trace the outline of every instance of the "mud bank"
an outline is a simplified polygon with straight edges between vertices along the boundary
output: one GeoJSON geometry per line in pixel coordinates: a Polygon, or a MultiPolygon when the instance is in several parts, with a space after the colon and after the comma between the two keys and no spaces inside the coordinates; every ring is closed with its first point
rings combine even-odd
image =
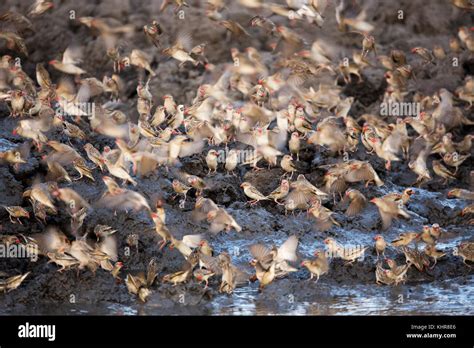
{"type": "MultiPolygon", "coordinates": [[[[406,284],[393,287],[375,286],[375,253],[372,247],[373,237],[381,232],[378,211],[371,205],[359,216],[349,218],[330,202],[326,206],[336,211],[335,218],[341,225],[323,233],[315,231],[313,223],[304,213],[285,215],[284,209],[272,203],[264,202],[250,208],[239,184],[248,180],[266,195],[277,187],[283,172],[279,168],[255,172],[241,166],[236,176],[226,175],[221,167],[216,175],[208,176],[203,154],[183,160],[183,170],[205,178],[208,187],[203,194],[226,208],[243,228],[241,234],[233,231],[215,236],[209,234],[205,225],[192,224],[189,218],[195,199],[193,191],[183,206],[174,198],[170,183],[174,177],[164,169],[140,180],[136,190],[150,197],[164,197],[168,229],[178,237],[192,233],[205,233],[217,253],[226,250],[231,254],[234,263],[250,272],[248,246],[256,242],[281,244],[290,235],[297,235],[300,241],[299,251],[301,258],[311,257],[314,250],[324,248],[323,240],[330,236],[345,244],[371,246],[365,258],[351,266],[344,266],[340,260],[332,261],[329,273],[316,282],[308,281],[309,273],[303,269],[273,283],[260,294],[256,283],[239,288],[231,296],[217,293],[219,279],[211,279],[207,289],[193,279],[183,285],[173,286],[156,282],[147,304],[142,304],[129,294],[124,283],[118,283],[106,271],[57,272],[58,267],[42,257],[37,262],[8,258],[0,260],[0,272],[11,274],[32,272],[17,290],[0,295],[0,314],[111,314],[124,315],[147,314],[260,314],[331,314],[474,314],[474,273],[450,252],[461,241],[474,240],[474,225],[468,225],[469,218],[458,216],[467,201],[446,198],[447,190],[456,187],[473,189],[468,177],[474,162],[472,155],[460,168],[457,181],[446,186],[436,179],[420,188],[413,187],[415,194],[407,207],[412,219],[397,221],[383,234],[386,240],[392,240],[401,232],[420,230],[423,224],[439,223],[446,232],[438,246],[448,252],[448,256],[440,260],[435,268],[424,274],[410,268],[406,284]]],[[[77,11],[77,16],[113,17],[123,22],[133,22],[139,28],[156,17],[169,32],[176,32],[181,23],[170,15],[158,15],[159,1],[143,1],[143,6],[133,6],[133,1],[83,1],[77,8],[77,2],[66,0],[54,12],[34,21],[36,32],[26,41],[31,56],[23,61],[23,69],[33,77],[36,63],[51,60],[73,39],[85,46],[87,59],[83,68],[96,77],[112,71],[111,62],[105,58],[99,40],[91,40],[90,32],[69,19],[70,10],[77,11]]],[[[368,16],[376,26],[374,33],[381,53],[386,54],[395,48],[407,51],[415,45],[431,47],[437,43],[447,46],[448,39],[463,25],[471,25],[474,16],[453,8],[448,1],[433,1],[426,7],[423,0],[397,2],[370,1],[368,16]],[[396,20],[396,12],[402,8],[407,15],[402,23],[396,20]]],[[[124,264],[121,275],[143,271],[151,258],[156,258],[160,276],[180,269],[183,259],[177,250],[158,251],[159,238],[152,230],[152,222],[144,212],[114,215],[111,211],[96,209],[84,221],[83,232],[90,232],[98,224],[107,224],[118,230],[119,258],[124,264]],[[140,238],[138,249],[126,254],[125,236],[136,232],[140,238]]],[[[154,60],[157,76],[150,85],[157,104],[164,94],[172,94],[179,103],[189,104],[198,86],[211,77],[201,69],[178,69],[176,63],[160,57],[154,60]]],[[[36,178],[47,174],[39,153],[33,151],[31,159],[16,171],[12,167],[0,166],[0,205],[21,205],[31,212],[29,202],[22,199],[22,193],[36,178]]],[[[474,61],[466,51],[459,55],[460,66],[453,68],[449,61],[436,66],[416,67],[422,70],[412,87],[425,94],[432,93],[443,87],[452,90],[474,69],[474,61]]],[[[345,85],[343,95],[355,97],[350,113],[354,118],[368,112],[378,113],[384,89],[383,69],[366,69],[363,75],[364,82],[345,85]]],[[[203,17],[204,6],[193,5],[186,20],[186,28],[194,33],[195,42],[207,42],[210,61],[217,66],[230,60],[230,53],[222,43],[227,34],[203,17]]],[[[385,172],[383,161],[360,148],[350,157],[370,161],[385,183],[382,187],[352,186],[371,198],[389,192],[399,192],[415,183],[416,177],[405,164],[394,163],[391,172],[385,172]]],[[[358,39],[337,33],[332,8],[323,30],[305,25],[298,29],[311,42],[317,36],[329,40],[349,55],[358,45],[358,39]]],[[[323,149],[310,146],[300,153],[299,172],[319,188],[325,172],[317,166],[334,161],[323,149]]],[[[23,225],[11,224],[5,209],[0,209],[0,234],[31,234],[43,231],[45,227],[33,218],[23,225]]],[[[8,112],[3,104],[0,108],[0,148],[5,149],[20,144],[24,139],[11,134],[17,120],[8,117],[8,112]]],[[[90,202],[97,200],[106,189],[96,171],[95,182],[85,179],[68,185],[90,202]]],[[[121,76],[125,79],[124,111],[136,117],[136,71],[128,70],[121,76]]],[[[62,212],[48,219],[48,223],[69,232],[69,217],[62,212]]],[[[233,17],[247,23],[254,14],[230,4],[233,17]]],[[[253,39],[245,44],[267,51],[265,36],[253,31],[253,39]]],[[[154,50],[137,30],[132,43],[150,53],[154,50]]],[[[15,9],[23,12],[27,6],[18,1],[4,0],[0,10],[15,9]]],[[[113,140],[91,134],[91,141],[99,148],[113,144],[113,140]]],[[[474,131],[473,127],[466,127],[454,136],[456,141],[474,131]]],[[[48,138],[66,142],[67,138],[58,132],[47,134],[48,138]]],[[[392,249],[386,254],[401,263],[405,258],[392,249]]],[[[73,139],[71,143],[81,150],[84,143],[73,139]]],[[[472,108],[467,117],[474,119],[472,108]]],[[[4,49],[0,54],[15,53],[4,49]]],[[[60,77],[51,71],[53,80],[60,77]]]]}

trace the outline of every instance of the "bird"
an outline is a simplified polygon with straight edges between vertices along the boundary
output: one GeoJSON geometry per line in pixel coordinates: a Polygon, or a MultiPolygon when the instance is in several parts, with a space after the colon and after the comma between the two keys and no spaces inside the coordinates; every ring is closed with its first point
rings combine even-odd
{"type": "Polygon", "coordinates": [[[3,206],[8,213],[11,222],[14,223],[19,222],[17,223],[22,224],[20,218],[25,218],[29,219],[30,215],[28,211],[26,211],[23,207],[19,206],[3,206]],[[16,222],[12,219],[15,218],[16,222]]]}
{"type": "Polygon", "coordinates": [[[345,195],[350,202],[350,204],[347,209],[345,213],[348,216],[354,216],[359,214],[367,205],[367,200],[363,194],[359,191],[354,189],[350,189],[346,191],[345,195]]]}
{"type": "Polygon", "coordinates": [[[157,48],[161,46],[159,39],[159,38],[163,33],[164,32],[162,28],[157,21],[154,21],[150,24],[148,24],[143,27],[143,30],[145,34],[151,43],[157,48]]]}
{"type": "Polygon", "coordinates": [[[444,184],[447,184],[449,180],[455,180],[457,179],[455,175],[455,174],[450,171],[438,160],[433,160],[432,165],[433,170],[435,174],[444,179],[444,184]]]}
{"type": "Polygon", "coordinates": [[[384,255],[385,257],[385,250],[387,246],[387,242],[385,241],[384,237],[380,235],[376,235],[374,238],[375,244],[374,244],[377,255],[377,260],[380,256],[381,253],[383,257],[384,255]]]}
{"type": "Polygon", "coordinates": [[[291,174],[290,176],[290,180],[291,179],[293,172],[297,170],[295,166],[294,165],[292,157],[289,155],[285,155],[282,159],[280,165],[283,170],[287,173],[291,174]]]}
{"type": "Polygon", "coordinates": [[[351,247],[347,247],[343,246],[337,242],[332,238],[325,238],[324,243],[327,247],[327,252],[329,253],[330,257],[334,257],[341,258],[346,261],[346,265],[351,265],[357,260],[364,257],[365,251],[369,248],[363,246],[351,247]]]}
{"type": "Polygon", "coordinates": [[[433,266],[432,264],[431,268],[434,268],[436,264],[438,259],[443,257],[447,254],[440,250],[439,250],[433,245],[426,245],[425,249],[424,250],[426,255],[432,258],[434,261],[433,266]]]}
{"type": "Polygon", "coordinates": [[[405,255],[407,263],[413,264],[420,272],[424,272],[425,268],[429,266],[430,262],[427,256],[422,252],[417,249],[413,249],[406,246],[401,247],[401,249],[405,255]]]}
{"type": "Polygon", "coordinates": [[[151,57],[145,52],[139,49],[133,49],[128,59],[130,65],[136,66],[140,69],[146,70],[151,76],[156,76],[156,75],[155,71],[151,68],[152,57],[151,57]]]}
{"type": "Polygon", "coordinates": [[[391,245],[397,247],[406,246],[417,239],[418,235],[418,233],[414,232],[408,232],[404,233],[401,233],[397,238],[392,241],[391,240],[391,245]]]}
{"type": "Polygon", "coordinates": [[[240,185],[244,190],[244,192],[246,196],[252,199],[249,203],[250,205],[254,205],[260,201],[264,200],[268,200],[270,199],[266,196],[265,196],[252,185],[252,184],[248,182],[244,182],[240,185]]]}
{"type": "Polygon", "coordinates": [[[463,242],[458,245],[458,246],[454,248],[453,255],[461,257],[463,259],[463,263],[470,267],[471,267],[466,261],[474,262],[474,243],[470,242],[463,242]]]}
{"type": "Polygon", "coordinates": [[[203,289],[208,289],[209,279],[210,278],[216,274],[210,270],[204,269],[197,269],[193,272],[193,276],[197,279],[196,280],[200,282],[205,282],[205,288],[203,289]]]}
{"type": "Polygon", "coordinates": [[[329,266],[328,261],[324,252],[323,251],[318,250],[314,252],[315,260],[304,260],[301,262],[301,266],[305,267],[309,270],[310,274],[310,280],[313,279],[313,276],[316,275],[316,284],[319,280],[320,276],[326,274],[329,270],[329,266]]]}
{"type": "Polygon", "coordinates": [[[279,200],[284,199],[288,194],[290,190],[290,184],[288,180],[284,179],[283,179],[278,187],[274,190],[267,196],[269,199],[273,199],[275,203],[280,204],[284,204],[279,202],[279,200]]]}
{"type": "Polygon", "coordinates": [[[376,279],[376,284],[380,285],[383,284],[388,285],[392,285],[395,283],[395,279],[391,275],[390,271],[382,267],[382,262],[378,262],[376,265],[376,269],[375,273],[376,279]]]}
{"type": "Polygon", "coordinates": [[[429,50],[423,47],[415,47],[413,48],[412,48],[411,52],[418,55],[423,59],[425,64],[427,64],[431,63],[435,64],[434,59],[435,61],[435,59],[432,52],[429,50]]]}
{"type": "Polygon", "coordinates": [[[217,151],[215,150],[209,150],[209,151],[206,157],[206,163],[209,169],[209,173],[208,174],[217,172],[218,162],[219,155],[217,151]]]}
{"type": "Polygon", "coordinates": [[[173,45],[169,47],[162,50],[162,53],[179,61],[180,62],[179,67],[183,66],[186,62],[190,62],[195,66],[199,64],[199,61],[196,60],[189,54],[192,49],[192,40],[190,32],[180,32],[177,37],[173,45]]]}
{"type": "Polygon", "coordinates": [[[256,276],[260,283],[259,288],[261,290],[270,283],[278,276],[283,276],[290,272],[296,271],[296,269],[290,266],[287,262],[293,262],[297,260],[296,251],[298,245],[298,241],[297,237],[293,235],[288,238],[280,247],[273,246],[270,248],[262,244],[252,244],[249,249],[253,259],[250,264],[254,266],[256,271],[256,276]]]}
{"type": "Polygon", "coordinates": [[[334,225],[341,226],[332,216],[335,213],[322,205],[319,201],[315,201],[308,210],[308,214],[310,214],[314,218],[316,222],[315,226],[319,231],[323,232],[329,229],[334,225]]]}
{"type": "Polygon", "coordinates": [[[31,272],[27,272],[27,273],[9,277],[7,279],[1,280],[0,281],[0,291],[3,291],[4,293],[12,291],[18,288],[24,280],[31,272]]]}
{"type": "Polygon", "coordinates": [[[49,61],[49,64],[56,69],[66,74],[75,75],[79,75],[86,74],[86,71],[77,66],[79,64],[82,62],[83,52],[82,48],[77,46],[68,46],[64,52],[61,61],[57,60],[53,60],[49,61]]]}
{"type": "Polygon", "coordinates": [[[396,203],[385,198],[374,198],[369,201],[376,205],[382,220],[382,230],[386,230],[392,225],[392,220],[397,218],[400,216],[410,220],[410,216],[407,211],[396,203]]]}
{"type": "Polygon", "coordinates": [[[394,280],[394,284],[397,285],[400,283],[405,283],[407,276],[407,272],[411,265],[410,263],[407,263],[403,265],[397,265],[397,263],[392,259],[386,259],[386,261],[390,268],[390,271],[387,273],[388,277],[394,280]]]}
{"type": "Polygon", "coordinates": [[[54,8],[54,4],[52,1],[42,0],[35,0],[35,1],[31,6],[29,9],[28,15],[31,17],[38,17],[40,16],[50,9],[54,8]]]}
{"type": "Polygon", "coordinates": [[[468,200],[474,200],[474,192],[464,189],[456,188],[449,191],[448,190],[447,197],[450,198],[456,198],[468,200]]]}

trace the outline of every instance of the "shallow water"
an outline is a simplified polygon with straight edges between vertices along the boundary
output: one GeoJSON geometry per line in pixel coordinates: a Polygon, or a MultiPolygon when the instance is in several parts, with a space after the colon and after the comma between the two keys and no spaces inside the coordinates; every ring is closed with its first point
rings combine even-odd
{"type": "MultiPolygon", "coordinates": [[[[328,291],[328,298],[316,298],[311,302],[300,302],[296,300],[291,304],[287,304],[284,309],[263,304],[258,302],[259,293],[256,286],[251,286],[239,288],[231,295],[220,295],[211,302],[211,310],[202,311],[208,314],[219,315],[474,315],[474,276],[465,277],[465,283],[462,288],[452,281],[411,285],[403,285],[396,287],[383,287],[372,285],[341,285],[337,287],[329,287],[321,282],[321,287],[328,291]]],[[[88,305],[82,309],[70,308],[68,312],[75,315],[94,314],[119,315],[173,315],[174,311],[146,304],[142,305],[126,306],[118,304],[96,306],[88,305]]],[[[193,314],[200,311],[199,306],[194,306],[188,313],[193,314]]],[[[181,308],[178,314],[187,314],[186,308],[181,308]]],[[[43,314],[60,314],[55,311],[48,311],[43,314]]]]}

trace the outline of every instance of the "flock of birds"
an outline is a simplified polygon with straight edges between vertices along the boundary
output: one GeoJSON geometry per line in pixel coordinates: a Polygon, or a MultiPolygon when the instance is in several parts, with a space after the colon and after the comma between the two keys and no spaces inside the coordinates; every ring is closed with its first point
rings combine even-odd
{"type": "MultiPolygon", "coordinates": [[[[263,171],[259,163],[281,168],[285,174],[277,188],[267,196],[247,180],[240,186],[252,206],[264,200],[285,207],[285,212],[307,211],[320,232],[340,224],[334,218],[329,202],[347,207],[345,214],[352,217],[361,214],[370,201],[378,207],[384,231],[398,218],[411,218],[406,206],[414,191],[409,189],[369,199],[353,186],[358,183],[385,185],[370,162],[353,158],[360,148],[385,161],[388,172],[393,162],[405,162],[417,176],[414,186],[441,179],[447,184],[457,182],[459,168],[470,156],[474,134],[458,139],[460,131],[474,124],[466,115],[474,101],[474,79],[469,75],[454,92],[443,88],[433,95],[424,95],[415,89],[417,72],[464,52],[472,57],[474,49],[474,34],[463,26],[449,41],[430,48],[414,47],[410,53],[395,49],[385,55],[379,55],[375,38],[370,34],[374,29],[362,7],[356,15],[345,0],[338,1],[335,7],[336,24],[341,32],[360,34],[361,46],[348,61],[337,62],[337,52],[331,44],[317,38],[310,46],[293,28],[303,21],[320,28],[330,14],[326,0],[287,0],[284,5],[256,0],[239,0],[239,4],[259,13],[246,24],[231,20],[224,0],[207,0],[206,13],[208,20],[227,30],[229,44],[244,42],[254,31],[266,35],[269,50],[248,47],[244,52],[232,46],[228,63],[215,65],[206,56],[206,43],[193,46],[190,33],[180,32],[171,46],[163,47],[166,30],[156,20],[144,26],[140,34],[132,23],[124,25],[104,18],[82,17],[75,19],[105,43],[104,53],[110,60],[111,76],[92,77],[81,66],[81,48],[74,46],[67,47],[60,60],[51,60],[48,67],[64,75],[54,84],[44,63],[36,63],[36,77],[29,76],[11,55],[2,55],[0,62],[0,103],[6,104],[17,123],[13,133],[21,144],[0,154],[1,163],[16,170],[33,156],[39,157],[48,175],[36,177],[23,194],[25,206],[5,206],[12,224],[20,224],[33,217],[46,226],[51,215],[66,213],[70,219],[70,229],[66,233],[51,225],[42,233],[5,235],[0,236],[2,244],[20,246],[44,256],[64,270],[103,269],[119,281],[123,263],[119,261],[116,238],[125,235],[107,225],[96,225],[92,234],[84,232],[83,223],[92,209],[103,208],[118,211],[147,211],[161,241],[158,253],[168,244],[182,254],[185,264],[180,271],[164,275],[161,280],[175,285],[195,279],[208,285],[210,277],[221,277],[219,292],[232,293],[236,286],[259,280],[260,290],[275,280],[296,271],[298,238],[292,235],[280,247],[254,244],[249,247],[255,274],[250,275],[233,264],[231,255],[225,251],[216,256],[209,241],[202,234],[186,235],[179,240],[167,225],[164,199],[151,200],[133,189],[141,179],[164,167],[173,178],[172,190],[185,201],[192,189],[195,202],[191,218],[194,223],[206,222],[212,234],[233,230],[239,232],[243,229],[227,210],[206,196],[206,179],[182,170],[181,160],[209,149],[204,158],[211,176],[221,168],[233,176],[240,165],[263,171]],[[343,96],[340,85],[355,83],[353,77],[362,80],[364,69],[385,69],[386,88],[382,102],[397,103],[410,99],[422,106],[420,115],[387,119],[374,114],[364,114],[356,119],[349,114],[355,98],[343,96]],[[200,85],[190,105],[178,105],[172,95],[164,95],[162,105],[156,105],[150,83],[157,75],[153,67],[154,55],[171,57],[179,63],[179,69],[202,69],[211,82],[200,85]],[[300,151],[311,146],[333,159],[321,167],[326,173],[319,188],[298,171],[300,151]],[[139,73],[136,94],[137,123],[120,109],[124,86],[120,73],[133,68],[139,73]],[[95,181],[100,177],[107,189],[95,203],[89,202],[69,186],[76,180],[95,181]],[[137,48],[126,51],[120,45],[120,40],[134,35],[145,35],[153,49],[153,55],[137,48]],[[115,146],[98,147],[97,135],[115,140],[115,146]],[[59,133],[65,134],[68,143],[50,139],[59,133]],[[239,155],[242,149],[251,150],[243,162],[239,155]],[[111,99],[102,105],[96,101],[109,95],[111,99]]],[[[447,254],[436,245],[444,231],[438,224],[423,226],[421,231],[403,233],[389,244],[381,234],[374,237],[374,247],[378,256],[375,272],[377,283],[392,285],[406,282],[408,269],[412,266],[422,272],[447,254]],[[383,253],[388,246],[405,254],[406,263],[399,265],[383,253]]],[[[36,0],[28,14],[7,11],[0,16],[0,37],[7,48],[28,60],[28,50],[24,39],[33,29],[36,18],[56,9],[52,1],[36,0]]],[[[329,258],[340,258],[351,264],[362,258],[369,247],[350,247],[327,237],[325,250],[317,250],[312,258],[300,262],[317,279],[330,271],[329,258]]],[[[126,274],[125,283],[129,291],[145,302],[157,278],[157,262],[152,258],[145,273],[126,274]]],[[[462,242],[453,252],[465,261],[474,262],[474,242],[462,242]]],[[[2,278],[0,289],[7,291],[17,288],[28,274],[2,278]]],[[[447,196],[473,202],[474,192],[454,187],[447,196]]],[[[175,0],[175,16],[190,11],[190,6],[183,1],[175,0]]],[[[470,1],[455,0],[452,4],[466,10],[473,10],[470,1]]],[[[126,236],[127,245],[137,246],[139,236],[133,233],[126,236]]],[[[474,204],[470,203],[460,212],[464,217],[474,214],[474,204]]],[[[160,11],[165,12],[174,1],[164,0],[160,11]]]]}

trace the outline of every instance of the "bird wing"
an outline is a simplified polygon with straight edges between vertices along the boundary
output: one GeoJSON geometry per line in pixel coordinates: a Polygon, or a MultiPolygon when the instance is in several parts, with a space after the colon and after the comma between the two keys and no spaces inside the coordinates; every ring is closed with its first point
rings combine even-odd
{"type": "Polygon", "coordinates": [[[280,261],[286,260],[289,261],[293,261],[293,262],[297,260],[296,250],[298,245],[298,239],[295,235],[291,235],[278,249],[278,255],[277,260],[280,261]]]}
{"type": "Polygon", "coordinates": [[[181,31],[183,32],[178,33],[174,47],[184,50],[188,52],[192,49],[193,45],[192,44],[192,38],[191,33],[186,31],[181,31]]]}
{"type": "Polygon", "coordinates": [[[379,211],[382,221],[382,229],[384,230],[388,229],[391,225],[393,217],[393,215],[389,213],[383,211],[379,209],[379,211]]]}
{"type": "Polygon", "coordinates": [[[222,270],[220,266],[219,265],[219,260],[215,257],[209,256],[201,253],[200,256],[201,261],[204,263],[205,267],[213,272],[217,275],[218,275],[222,274],[222,270]]]}
{"type": "Polygon", "coordinates": [[[260,261],[267,259],[270,255],[271,249],[262,244],[254,244],[249,247],[249,250],[252,256],[259,261],[260,261]]]}
{"type": "Polygon", "coordinates": [[[203,238],[204,237],[200,234],[195,234],[197,235],[185,235],[182,240],[183,243],[190,248],[195,248],[199,246],[199,244],[203,238]]]}
{"type": "Polygon", "coordinates": [[[108,255],[112,261],[117,261],[118,256],[117,247],[117,242],[114,236],[108,236],[104,238],[104,239],[100,244],[100,251],[101,251],[108,255]]]}
{"type": "Polygon", "coordinates": [[[346,211],[346,215],[349,216],[354,216],[360,213],[365,207],[367,203],[365,198],[362,196],[357,196],[357,197],[353,199],[348,208],[346,211]]]}
{"type": "Polygon", "coordinates": [[[195,154],[201,153],[203,151],[205,143],[204,140],[197,140],[199,141],[185,142],[181,144],[179,156],[180,158],[185,157],[191,156],[195,154]]]}
{"type": "Polygon", "coordinates": [[[155,259],[153,258],[152,258],[149,263],[147,267],[146,282],[148,287],[149,287],[153,284],[155,279],[156,279],[158,271],[158,267],[155,259]]]}
{"type": "Polygon", "coordinates": [[[288,194],[288,195],[285,201],[288,205],[288,203],[293,203],[295,207],[296,208],[301,209],[305,209],[309,207],[311,199],[316,197],[314,194],[308,191],[299,189],[298,188],[293,190],[288,194]]]}
{"type": "Polygon", "coordinates": [[[199,206],[195,206],[194,210],[192,211],[191,218],[194,222],[199,222],[205,219],[206,219],[207,215],[210,211],[214,211],[219,209],[217,205],[210,199],[205,198],[200,201],[199,206]]]}
{"type": "Polygon", "coordinates": [[[78,46],[72,46],[72,45],[67,47],[63,54],[62,64],[70,64],[74,65],[78,64],[82,62],[83,52],[82,48],[78,46]]]}

